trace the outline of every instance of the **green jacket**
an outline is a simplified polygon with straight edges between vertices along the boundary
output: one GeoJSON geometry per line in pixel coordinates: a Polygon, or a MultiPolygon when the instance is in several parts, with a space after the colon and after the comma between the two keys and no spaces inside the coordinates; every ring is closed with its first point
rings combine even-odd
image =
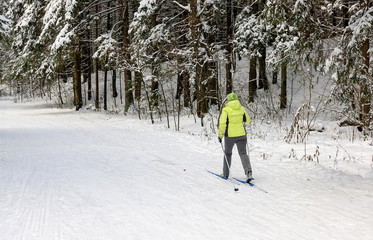
{"type": "Polygon", "coordinates": [[[246,132],[244,127],[244,123],[249,124],[251,120],[248,115],[245,109],[243,108],[238,100],[235,100],[228,102],[224,108],[222,110],[219,127],[219,137],[221,138],[224,136],[230,137],[234,137],[245,136],[246,132]]]}

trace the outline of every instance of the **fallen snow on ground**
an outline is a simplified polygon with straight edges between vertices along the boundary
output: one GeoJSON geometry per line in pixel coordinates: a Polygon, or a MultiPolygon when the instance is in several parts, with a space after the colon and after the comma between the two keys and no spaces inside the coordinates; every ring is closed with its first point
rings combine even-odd
{"type": "MultiPolygon", "coordinates": [[[[164,125],[155,125],[128,117],[81,111],[55,109],[43,103],[16,103],[1,99],[0,107],[0,239],[13,240],[67,240],[198,239],[313,240],[344,240],[371,240],[373,235],[373,184],[371,160],[373,151],[368,141],[350,141],[341,137],[333,138],[333,128],[327,133],[313,133],[306,146],[310,155],[314,154],[318,145],[320,153],[319,162],[301,160],[305,145],[284,143],[282,132],[271,125],[257,125],[249,130],[249,146],[256,184],[269,192],[265,193],[245,185],[235,185],[240,189],[236,193],[232,184],[206,172],[207,169],[220,173],[223,159],[221,148],[215,138],[208,138],[185,133],[192,131],[197,132],[201,130],[198,124],[183,124],[182,133],[164,129],[164,125]]],[[[237,152],[233,153],[232,176],[245,179],[237,152]]]]}

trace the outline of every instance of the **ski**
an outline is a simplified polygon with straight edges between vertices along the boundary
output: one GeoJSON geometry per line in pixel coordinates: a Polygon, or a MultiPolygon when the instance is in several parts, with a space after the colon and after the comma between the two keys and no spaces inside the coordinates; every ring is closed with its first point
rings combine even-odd
{"type": "Polygon", "coordinates": [[[228,179],[214,172],[208,170],[206,171],[216,176],[225,180],[226,180],[228,179]]]}
{"type": "Polygon", "coordinates": [[[212,174],[224,180],[228,181],[233,182],[230,178],[225,178],[219,174],[216,173],[208,170],[206,170],[207,172],[212,174]]]}
{"type": "Polygon", "coordinates": [[[258,186],[257,185],[250,182],[251,183],[248,183],[245,181],[238,179],[234,177],[233,178],[233,179],[240,183],[242,183],[250,186],[266,193],[268,193],[266,190],[258,186]]]}
{"type": "MultiPolygon", "coordinates": [[[[248,185],[259,190],[263,192],[267,193],[269,192],[264,189],[260,187],[255,184],[251,183],[247,183],[247,182],[234,177],[232,179],[236,181],[240,184],[240,183],[248,185]]],[[[229,178],[225,178],[221,176],[221,175],[211,171],[207,170],[207,172],[212,174],[222,179],[227,181],[231,181],[231,179],[229,178]]]]}

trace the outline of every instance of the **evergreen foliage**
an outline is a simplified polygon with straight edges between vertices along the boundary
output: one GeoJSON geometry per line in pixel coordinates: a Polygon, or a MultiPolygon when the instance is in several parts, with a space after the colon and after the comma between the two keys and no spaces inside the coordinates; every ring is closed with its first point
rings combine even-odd
{"type": "Polygon", "coordinates": [[[67,0],[9,0],[0,2],[0,52],[1,82],[10,85],[10,94],[24,97],[51,96],[52,89],[58,87],[61,104],[63,100],[60,79],[72,85],[70,92],[77,110],[83,105],[83,99],[95,97],[96,109],[103,103],[106,110],[108,97],[117,98],[117,75],[124,84],[120,85],[125,94],[124,103],[121,96],[122,109],[126,112],[132,107],[140,114],[168,114],[168,106],[180,114],[182,107],[187,107],[202,120],[212,106],[221,103],[225,95],[235,89],[234,73],[237,67],[236,60],[246,59],[250,72],[248,91],[244,91],[250,102],[256,102],[256,94],[262,87],[266,92],[271,88],[266,75],[272,75],[276,84],[277,74],[281,72],[281,85],[280,108],[287,108],[289,101],[287,97],[287,71],[302,72],[302,66],[309,65],[322,74],[333,75],[334,85],[331,98],[344,104],[348,118],[366,132],[372,129],[372,69],[373,3],[368,0],[337,1],[325,0],[255,0],[250,1],[236,0],[111,0],[107,1],[67,0]],[[171,95],[185,101],[176,103],[166,95],[165,91],[173,91],[171,95]],[[112,80],[113,92],[108,95],[108,79],[112,80]]]}

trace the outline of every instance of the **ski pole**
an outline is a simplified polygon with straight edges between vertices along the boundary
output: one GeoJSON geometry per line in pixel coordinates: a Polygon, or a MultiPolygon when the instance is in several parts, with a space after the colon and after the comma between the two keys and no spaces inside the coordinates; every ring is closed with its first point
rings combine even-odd
{"type": "MultiPolygon", "coordinates": [[[[229,174],[231,173],[229,164],[227,158],[224,148],[222,143],[220,142],[224,155],[226,163],[228,168],[229,174]]],[[[232,182],[232,183],[234,187],[234,191],[239,191],[239,190],[234,183],[234,182],[231,178],[232,182]]]]}

